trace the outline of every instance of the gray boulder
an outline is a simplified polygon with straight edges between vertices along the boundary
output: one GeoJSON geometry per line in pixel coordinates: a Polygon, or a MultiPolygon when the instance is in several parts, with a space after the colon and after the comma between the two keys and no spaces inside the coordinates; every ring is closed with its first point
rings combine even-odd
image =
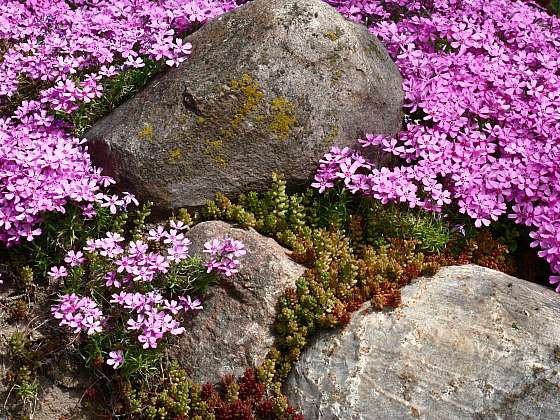
{"type": "MultiPolygon", "coordinates": [[[[119,182],[120,187],[135,192],[140,199],[153,201],[158,208],[192,207],[202,205],[219,191],[232,199],[242,192],[267,190],[270,186],[271,171],[284,173],[289,187],[308,186],[320,159],[333,146],[358,146],[357,139],[366,133],[395,134],[401,127],[403,93],[399,71],[379,41],[363,26],[345,19],[332,7],[320,0],[255,0],[208,23],[187,39],[193,46],[192,54],[180,67],[170,69],[157,77],[137,95],[97,123],[85,134],[94,163],[119,182]]],[[[390,157],[378,151],[371,151],[373,161],[386,163],[390,157]]]]}
{"type": "Polygon", "coordinates": [[[194,312],[183,322],[186,330],[168,350],[170,357],[178,361],[188,372],[193,380],[199,383],[218,382],[223,374],[241,375],[247,367],[256,367],[263,361],[274,340],[273,325],[275,318],[275,306],[278,299],[287,287],[293,287],[296,281],[306,269],[292,261],[288,256],[289,252],[272,239],[262,236],[256,232],[237,229],[224,222],[204,222],[193,227],[187,235],[192,242],[191,255],[207,259],[208,255],[201,252],[206,241],[228,235],[243,242],[248,253],[242,257],[242,265],[239,273],[211,288],[202,299],[203,310],[194,312]]]}
{"type": "Polygon", "coordinates": [[[351,323],[342,331],[322,335],[305,351],[288,380],[286,390],[291,405],[302,407],[307,419],[397,419],[412,418],[437,419],[560,419],[559,383],[560,357],[559,337],[560,297],[552,291],[489,269],[471,265],[444,268],[432,278],[422,278],[402,290],[403,306],[391,312],[373,312],[366,306],[352,317],[351,323]]]}

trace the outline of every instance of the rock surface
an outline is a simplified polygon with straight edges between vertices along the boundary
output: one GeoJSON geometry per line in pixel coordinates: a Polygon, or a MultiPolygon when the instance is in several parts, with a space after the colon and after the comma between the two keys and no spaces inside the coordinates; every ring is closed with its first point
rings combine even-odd
{"type": "MultiPolygon", "coordinates": [[[[57,357],[55,365],[52,360],[45,360],[45,366],[40,370],[41,374],[36,378],[37,388],[37,398],[31,398],[23,404],[12,384],[7,382],[7,378],[13,375],[17,370],[8,343],[13,334],[20,333],[29,334],[31,341],[39,340],[42,336],[37,325],[44,324],[45,307],[35,308],[29,318],[33,320],[31,325],[30,321],[18,322],[13,322],[9,313],[3,309],[8,306],[0,305],[0,379],[0,420],[8,419],[31,418],[35,420],[55,420],[65,418],[76,420],[84,420],[96,418],[93,411],[82,406],[83,395],[86,388],[94,382],[82,371],[77,370],[66,358],[57,357]]],[[[5,284],[0,289],[0,299],[8,299],[15,291],[5,284]]]]}
{"type": "Polygon", "coordinates": [[[274,241],[255,232],[237,229],[224,222],[204,222],[193,227],[187,235],[192,242],[190,247],[192,255],[207,259],[207,255],[201,252],[206,241],[228,235],[243,242],[248,253],[243,257],[240,272],[230,279],[223,281],[220,285],[212,287],[202,301],[204,310],[195,312],[184,324],[187,330],[169,350],[169,355],[180,362],[196,383],[218,382],[223,374],[232,373],[239,375],[248,367],[255,367],[263,361],[274,340],[273,329],[276,302],[287,287],[294,286],[295,282],[303,273],[305,269],[291,260],[288,256],[289,252],[274,241]]]}
{"type": "Polygon", "coordinates": [[[552,291],[489,269],[472,266],[445,267],[432,278],[423,278],[404,288],[402,294],[403,306],[392,312],[372,312],[366,307],[354,315],[350,324],[343,331],[320,336],[304,353],[288,380],[286,389],[290,404],[301,407],[307,419],[399,419],[408,418],[441,419],[560,419],[559,383],[560,357],[559,337],[560,297],[552,291]]]}
{"type": "MultiPolygon", "coordinates": [[[[271,171],[279,171],[285,175],[289,186],[307,186],[315,171],[318,161],[332,145],[359,147],[356,139],[366,133],[394,134],[401,129],[403,91],[399,71],[379,41],[363,26],[345,19],[332,7],[320,0],[255,0],[208,23],[187,40],[193,44],[192,54],[180,67],[171,69],[157,77],[141,92],[94,125],[86,134],[94,163],[119,182],[121,187],[134,192],[140,199],[153,201],[158,209],[200,206],[220,192],[231,198],[242,192],[267,190],[271,183],[271,171]]],[[[373,151],[372,160],[387,163],[388,155],[373,151]]]]}

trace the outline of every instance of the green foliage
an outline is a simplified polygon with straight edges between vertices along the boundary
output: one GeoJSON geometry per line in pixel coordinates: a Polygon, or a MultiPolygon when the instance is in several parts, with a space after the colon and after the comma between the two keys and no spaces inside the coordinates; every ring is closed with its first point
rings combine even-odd
{"type": "Polygon", "coordinates": [[[550,3],[549,7],[551,11],[555,13],[556,15],[560,17],[560,0],[551,0],[550,3]]]}
{"type": "Polygon", "coordinates": [[[182,368],[172,362],[169,368],[163,371],[160,379],[152,382],[149,386],[135,387],[128,383],[123,383],[123,392],[127,398],[127,411],[135,418],[150,419],[172,419],[185,418],[203,420],[228,419],[248,419],[259,418],[266,419],[301,420],[302,416],[297,415],[294,409],[288,406],[287,400],[277,388],[267,390],[263,384],[255,377],[252,370],[248,369],[242,377],[236,380],[231,376],[225,376],[218,388],[208,384],[201,386],[190,381],[182,368]]]}
{"type": "MultiPolygon", "coordinates": [[[[505,217],[502,217],[497,221],[493,223],[491,227],[492,235],[494,237],[499,241],[508,247],[509,252],[513,254],[517,251],[519,246],[520,240],[522,236],[523,227],[514,223],[512,220],[505,217]]],[[[529,236],[526,233],[525,236],[529,236]]]]}
{"type": "Polygon", "coordinates": [[[31,370],[25,366],[20,368],[18,374],[18,379],[14,386],[14,390],[16,394],[21,400],[24,405],[30,404],[37,396],[38,390],[38,383],[32,376],[31,370]]]}
{"type": "Polygon", "coordinates": [[[383,205],[376,201],[371,199],[363,211],[365,243],[377,246],[383,246],[388,244],[388,238],[412,239],[416,241],[417,248],[423,252],[438,253],[444,250],[451,238],[452,232],[448,225],[441,219],[436,218],[435,214],[395,205],[383,205]]]}
{"type": "MultiPolygon", "coordinates": [[[[242,378],[225,377],[219,387],[197,385],[188,380],[184,371],[173,364],[166,369],[162,348],[143,350],[123,322],[116,322],[111,330],[85,337],[77,343],[88,367],[105,372],[119,392],[117,398],[123,405],[117,415],[132,418],[165,419],[187,418],[198,419],[234,418],[299,419],[281,392],[281,385],[312,336],[320,330],[344,325],[364,302],[370,301],[374,308],[394,307],[400,303],[400,289],[414,277],[436,273],[440,265],[473,262],[499,269],[508,269],[507,247],[495,241],[489,232],[468,233],[466,237],[459,236],[445,221],[431,214],[396,205],[383,206],[372,199],[351,195],[340,185],[324,194],[309,189],[301,193],[287,194],[285,180],[279,174],[272,174],[272,190],[261,195],[253,192],[240,196],[236,203],[219,194],[198,212],[179,211],[175,217],[190,226],[203,220],[218,219],[232,222],[275,238],[293,251],[290,257],[307,268],[304,274],[278,301],[276,325],[277,339],[267,358],[254,375],[249,369],[242,378]],[[111,350],[123,350],[125,363],[115,372],[104,364],[111,350]]],[[[32,243],[10,252],[10,261],[14,262],[22,285],[29,288],[44,278],[48,269],[54,265],[62,265],[67,250],[83,248],[87,238],[96,238],[108,231],[118,232],[129,240],[141,239],[151,210],[148,204],[133,212],[111,216],[107,209],[97,207],[98,216],[92,220],[83,219],[80,207],[70,205],[66,214],[61,216],[47,215],[42,226],[44,234],[32,243]]],[[[105,259],[93,252],[84,265],[70,270],[61,288],[66,292],[93,297],[107,312],[113,321],[120,319],[125,310],[109,303],[110,291],[103,286],[102,278],[111,269],[105,259]]],[[[190,258],[171,268],[168,273],[155,279],[152,284],[138,285],[138,291],[154,287],[169,298],[175,298],[186,291],[202,294],[218,280],[207,273],[200,259],[190,258]]],[[[39,360],[26,335],[10,339],[10,349],[22,367],[32,372],[39,360]]],[[[32,398],[35,382],[25,370],[17,375],[18,394],[27,401],[32,398]]],[[[506,242],[515,240],[515,233],[506,225],[500,231],[506,242]]],[[[162,244],[151,244],[156,252],[162,244]]]]}
{"type": "MultiPolygon", "coordinates": [[[[128,239],[138,239],[145,226],[146,220],[151,213],[151,203],[146,203],[139,208],[130,212],[124,211],[120,212],[115,215],[111,214],[108,208],[100,207],[96,202],[94,206],[97,214],[94,218],[88,219],[83,216],[81,207],[72,203],[66,206],[65,214],[51,212],[44,215],[42,222],[39,226],[44,232],[30,243],[25,243],[13,248],[2,250],[0,245],[0,252],[4,253],[7,262],[11,267],[12,271],[17,273],[23,285],[28,286],[35,282],[45,280],[50,267],[64,265],[64,257],[69,250],[74,250],[84,248],[87,239],[101,237],[107,232],[113,232],[122,234],[128,239]]],[[[76,271],[71,279],[75,280],[74,287],[70,281],[68,285],[70,291],[77,291],[76,287],[81,283],[81,274],[79,270],[76,271]]],[[[100,274],[105,267],[97,267],[100,274]]]]}
{"type": "Polygon", "coordinates": [[[220,279],[212,273],[208,274],[206,269],[202,264],[203,260],[195,257],[190,257],[176,266],[172,268],[166,276],[162,278],[156,283],[159,288],[167,291],[173,295],[192,291],[201,295],[205,293],[209,287],[217,283],[220,279]]]}
{"type": "Polygon", "coordinates": [[[38,385],[35,375],[35,370],[41,366],[40,352],[33,348],[28,332],[18,331],[12,334],[8,340],[8,346],[13,366],[15,372],[9,370],[9,375],[5,378],[9,385],[11,385],[15,396],[25,411],[30,411],[34,401],[37,397],[38,385]]]}
{"type": "MultiPolygon", "coordinates": [[[[451,230],[443,219],[437,219],[434,214],[397,205],[382,205],[374,199],[350,194],[341,184],[322,194],[313,189],[308,189],[304,193],[288,195],[286,191],[286,182],[280,174],[272,173],[272,190],[260,196],[253,192],[240,196],[236,205],[221,194],[217,194],[215,200],[208,202],[199,213],[189,214],[189,221],[219,219],[237,223],[246,228],[251,227],[265,235],[274,237],[284,245],[292,247],[296,237],[309,235],[313,229],[335,226],[348,235],[358,222],[363,225],[361,235],[353,238],[355,245],[359,242],[377,247],[387,245],[390,238],[415,239],[419,251],[437,253],[442,251],[453,236],[451,230]]],[[[183,210],[183,217],[188,213],[183,210]]]]}
{"type": "MultiPolygon", "coordinates": [[[[65,215],[47,214],[41,226],[44,233],[33,242],[10,250],[10,264],[24,287],[33,286],[46,278],[47,272],[53,266],[66,265],[69,275],[59,282],[59,292],[93,298],[110,320],[110,328],[104,328],[102,332],[90,335],[84,333],[74,342],[84,359],[86,367],[103,373],[102,377],[129,381],[138,387],[145,386],[160,376],[163,362],[165,340],[161,340],[157,349],[143,349],[137,338],[137,333],[129,330],[126,323],[129,314],[126,309],[110,303],[112,291],[105,286],[104,276],[115,268],[109,260],[96,252],[88,253],[83,264],[72,268],[63,262],[68,250],[81,250],[88,240],[104,237],[107,232],[118,232],[127,240],[140,240],[147,230],[145,225],[152,206],[148,203],[137,209],[112,216],[106,208],[96,207],[97,217],[90,220],[83,217],[79,206],[69,205],[65,215]],[[123,350],[124,364],[116,371],[106,365],[109,352],[123,350]]],[[[189,292],[197,296],[221,279],[214,274],[207,274],[200,258],[187,258],[180,263],[172,265],[166,275],[157,276],[152,283],[135,281],[135,291],[142,293],[155,289],[170,300],[189,292]]],[[[33,370],[40,366],[42,351],[31,350],[28,337],[22,334],[15,334],[10,341],[13,356],[20,366],[33,370]]],[[[28,395],[32,389],[34,381],[16,382],[21,395],[28,395]]],[[[161,251],[164,246],[161,242],[153,242],[151,251],[161,251]]],[[[65,346],[60,346],[56,351],[62,351],[65,346]]]]}
{"type": "Polygon", "coordinates": [[[74,112],[69,116],[61,113],[60,117],[67,120],[70,119],[74,127],[74,135],[79,137],[97,121],[131,97],[147,84],[149,80],[161,70],[161,64],[155,61],[144,59],[145,66],[137,69],[133,68],[127,70],[113,77],[104,79],[102,83],[103,89],[103,97],[94,99],[88,103],[82,103],[79,109],[74,112]]]}
{"type": "Polygon", "coordinates": [[[86,219],[82,214],[82,210],[77,204],[68,204],[65,214],[51,212],[44,215],[42,222],[39,226],[44,232],[30,243],[24,243],[14,248],[2,250],[0,245],[0,250],[5,256],[7,262],[12,266],[12,271],[21,272],[23,266],[27,266],[27,272],[23,273],[22,279],[28,279],[27,282],[44,280],[49,269],[55,265],[64,265],[64,257],[69,250],[84,247],[87,238],[96,238],[108,231],[122,232],[128,218],[128,213],[123,212],[113,216],[107,208],[103,208],[95,204],[97,215],[94,219],[86,219]]]}
{"type": "Polygon", "coordinates": [[[257,370],[258,379],[269,387],[280,386],[312,336],[321,329],[337,327],[349,322],[351,314],[365,302],[370,301],[374,308],[394,307],[400,303],[400,289],[418,275],[433,275],[442,264],[477,262],[486,266],[505,268],[507,249],[489,236],[463,237],[444,219],[423,211],[397,205],[382,205],[374,199],[352,195],[339,184],[322,194],[310,189],[302,193],[287,195],[285,180],[279,174],[272,174],[272,190],[260,195],[253,192],[240,196],[236,204],[219,194],[198,213],[189,216],[189,220],[222,219],[255,229],[265,235],[273,237],[293,251],[291,258],[307,267],[304,276],[297,281],[295,288],[288,289],[279,300],[276,323],[277,340],[267,359],[257,370]]]}
{"type": "Polygon", "coordinates": [[[13,357],[14,357],[19,361],[27,361],[30,359],[29,354],[31,342],[27,334],[21,331],[17,331],[12,334],[8,340],[9,349],[13,357]]]}

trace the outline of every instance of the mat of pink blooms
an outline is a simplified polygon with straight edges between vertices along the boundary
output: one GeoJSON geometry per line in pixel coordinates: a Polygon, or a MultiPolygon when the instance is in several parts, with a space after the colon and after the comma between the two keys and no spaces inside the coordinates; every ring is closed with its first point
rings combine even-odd
{"type": "MultiPolygon", "coordinates": [[[[64,259],[66,266],[52,267],[48,274],[52,281],[69,278],[71,284],[73,279],[81,279],[83,274],[81,267],[89,259],[97,259],[97,264],[105,267],[101,277],[103,287],[108,289],[112,299],[108,302],[111,315],[106,314],[94,299],[86,296],[79,296],[74,293],[62,295],[58,304],[51,308],[51,315],[59,321],[59,326],[67,326],[76,334],[83,332],[88,335],[109,331],[116,331],[119,326],[126,331],[136,332],[136,338],[144,350],[158,348],[158,342],[168,334],[179,335],[185,332],[179,318],[184,312],[203,309],[201,301],[188,295],[183,295],[171,300],[167,299],[155,288],[149,286],[159,276],[164,276],[188,258],[191,242],[182,232],[188,227],[179,221],[171,221],[168,229],[161,225],[151,229],[143,240],[133,240],[125,244],[125,238],[117,233],[108,232],[104,238],[88,240],[85,247],[78,251],[70,250],[64,259]],[[117,317],[113,304],[125,310],[121,315],[117,317]],[[151,287],[150,291],[145,291],[146,286],[151,287]],[[162,249],[156,253],[153,249],[162,249]],[[104,260],[101,265],[99,259],[104,260]]],[[[205,243],[203,252],[209,253],[209,260],[202,263],[207,268],[207,273],[215,272],[229,278],[239,271],[240,264],[239,258],[246,254],[243,243],[227,236],[222,239],[216,238],[205,243]]],[[[110,352],[106,362],[116,370],[127,360],[123,352],[117,349],[110,352]]],[[[122,332],[118,341],[123,341],[122,332]]]]}
{"type": "MultiPolygon", "coordinates": [[[[506,0],[325,0],[347,17],[368,26],[371,32],[381,39],[403,75],[407,118],[405,130],[393,139],[369,134],[362,139],[363,147],[377,146],[402,158],[404,164],[394,168],[373,168],[355,151],[334,149],[324,157],[313,185],[322,191],[341,178],[352,192],[372,195],[385,203],[395,201],[441,213],[453,205],[475,220],[476,226],[488,225],[503,215],[531,228],[532,246],[540,248],[539,255],[548,261],[554,274],[560,273],[560,77],[560,21],[530,2],[506,0]]],[[[175,67],[188,58],[191,46],[181,38],[189,29],[239,6],[234,0],[88,1],[33,0],[0,2],[0,41],[8,47],[0,63],[0,102],[17,95],[21,80],[41,81],[43,87],[35,99],[23,101],[14,114],[0,116],[0,240],[9,245],[41,235],[37,226],[43,211],[62,211],[69,200],[87,204],[95,201],[111,206],[110,198],[100,191],[112,182],[92,166],[83,140],[70,137],[68,127],[53,117],[53,110],[71,113],[83,103],[103,95],[102,82],[129,68],[143,67],[146,57],[175,67]]],[[[560,285],[560,276],[554,276],[549,280],[560,285]]]]}

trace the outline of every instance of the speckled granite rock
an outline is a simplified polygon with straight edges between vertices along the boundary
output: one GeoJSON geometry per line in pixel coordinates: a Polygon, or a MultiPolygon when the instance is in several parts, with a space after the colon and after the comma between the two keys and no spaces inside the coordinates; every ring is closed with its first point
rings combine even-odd
{"type": "Polygon", "coordinates": [[[307,419],[399,419],[410,418],[435,419],[560,419],[559,377],[560,363],[560,296],[545,288],[486,268],[471,266],[445,267],[432,278],[422,278],[404,289],[402,294],[403,306],[392,312],[373,312],[366,307],[354,315],[350,324],[343,331],[321,335],[303,354],[285,386],[290,404],[302,407],[307,419]]]}
{"type": "MultiPolygon", "coordinates": [[[[117,180],[120,188],[135,192],[140,199],[154,201],[156,209],[200,206],[219,192],[233,199],[243,192],[269,190],[271,172],[280,171],[286,176],[288,187],[309,185],[320,158],[333,146],[359,146],[357,139],[367,133],[393,134],[401,130],[403,93],[400,73],[377,38],[362,25],[346,20],[332,7],[320,0],[255,0],[208,23],[188,39],[193,45],[192,55],[180,67],[170,69],[156,78],[136,96],[99,121],[85,134],[94,163],[117,180]]],[[[375,162],[388,162],[390,154],[364,149],[375,162]]]]}
{"type": "Polygon", "coordinates": [[[272,239],[262,236],[256,232],[237,229],[226,223],[213,221],[201,223],[192,228],[187,235],[192,240],[191,255],[207,259],[207,254],[202,254],[203,244],[213,238],[228,235],[243,242],[248,253],[243,257],[240,272],[233,277],[210,289],[209,293],[203,298],[204,310],[196,312],[183,323],[187,330],[169,350],[169,355],[180,362],[196,383],[217,382],[224,373],[242,374],[247,367],[254,367],[262,362],[273,342],[273,324],[275,317],[275,306],[279,297],[287,287],[294,286],[295,282],[304,272],[304,267],[292,261],[288,256],[289,251],[282,247],[272,239]]]}

